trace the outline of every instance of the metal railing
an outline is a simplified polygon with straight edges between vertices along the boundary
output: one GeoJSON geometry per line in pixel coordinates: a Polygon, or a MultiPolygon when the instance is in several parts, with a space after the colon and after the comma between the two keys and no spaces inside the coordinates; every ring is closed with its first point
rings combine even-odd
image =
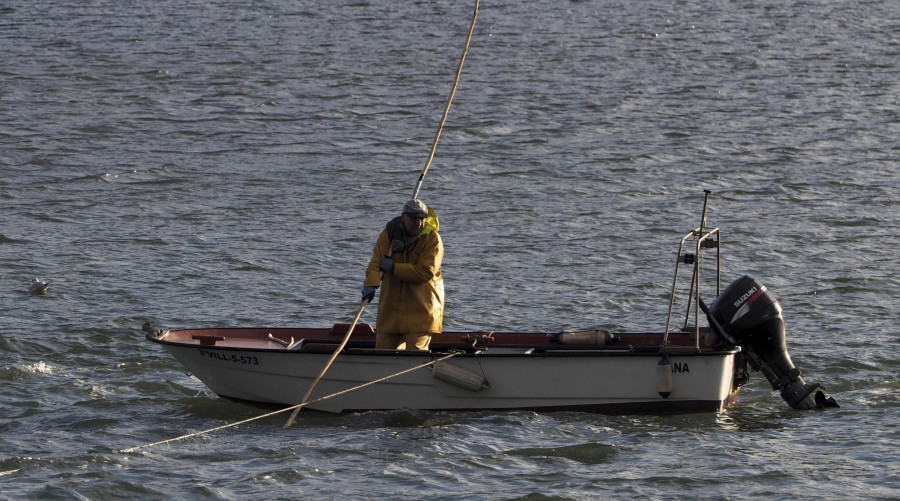
{"type": "Polygon", "coordinates": [[[672,285],[663,343],[663,351],[668,347],[668,339],[677,293],[678,278],[681,264],[689,264],[693,265],[691,285],[688,291],[688,297],[684,323],[681,328],[682,332],[687,329],[693,310],[695,339],[695,349],[700,350],[700,284],[702,275],[703,249],[716,249],[716,298],[721,292],[721,235],[718,227],[709,230],[705,229],[706,215],[710,190],[705,190],[705,197],[702,218],[700,227],[693,230],[681,239],[677,255],[675,272],[672,285]],[[693,243],[693,253],[685,253],[685,247],[688,242],[693,243]]]}

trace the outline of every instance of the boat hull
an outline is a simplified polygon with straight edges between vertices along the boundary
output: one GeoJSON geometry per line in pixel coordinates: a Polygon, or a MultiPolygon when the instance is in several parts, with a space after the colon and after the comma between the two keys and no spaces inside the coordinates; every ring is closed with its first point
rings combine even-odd
{"type": "MultiPolygon", "coordinates": [[[[500,347],[471,353],[460,353],[438,363],[450,372],[449,378],[440,370],[435,371],[433,362],[448,353],[412,352],[350,348],[338,355],[310,396],[306,408],[335,413],[371,410],[413,409],[434,410],[581,410],[611,413],[650,413],[717,412],[735,404],[739,390],[734,384],[737,349],[666,355],[671,367],[672,391],[665,397],[660,394],[659,351],[636,352],[618,349],[537,350],[527,347],[500,347]],[[367,384],[396,374],[401,374],[373,384],[367,384]]],[[[284,349],[243,348],[239,346],[202,345],[155,340],[217,395],[230,399],[271,404],[295,405],[299,402],[330,359],[334,349],[316,353],[284,349]]]]}

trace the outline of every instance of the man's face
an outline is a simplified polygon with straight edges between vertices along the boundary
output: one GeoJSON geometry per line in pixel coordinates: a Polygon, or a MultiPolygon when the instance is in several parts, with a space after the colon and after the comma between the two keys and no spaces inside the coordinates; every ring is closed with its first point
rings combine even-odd
{"type": "Polygon", "coordinates": [[[417,235],[423,231],[425,227],[426,218],[420,218],[412,216],[406,213],[402,213],[402,219],[404,224],[405,230],[408,235],[417,235]]]}

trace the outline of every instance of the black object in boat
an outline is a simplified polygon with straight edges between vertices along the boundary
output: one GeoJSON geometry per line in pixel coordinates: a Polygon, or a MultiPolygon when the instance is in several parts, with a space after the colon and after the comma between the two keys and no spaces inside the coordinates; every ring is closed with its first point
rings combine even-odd
{"type": "Polygon", "coordinates": [[[814,397],[812,393],[821,386],[817,383],[805,383],[799,370],[793,364],[787,350],[784,323],[780,304],[761,282],[749,275],[744,275],[727,287],[708,309],[701,301],[701,306],[708,316],[711,326],[723,337],[730,342],[741,347],[752,368],[762,372],[775,390],[779,390],[783,399],[793,408],[802,410],[826,407],[839,407],[833,398],[827,397],[820,390],[814,397]]]}

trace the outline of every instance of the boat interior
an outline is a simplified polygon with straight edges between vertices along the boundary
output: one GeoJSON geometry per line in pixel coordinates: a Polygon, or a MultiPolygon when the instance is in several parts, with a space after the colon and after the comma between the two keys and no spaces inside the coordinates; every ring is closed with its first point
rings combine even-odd
{"type": "MultiPolygon", "coordinates": [[[[554,351],[620,351],[633,352],[714,351],[714,347],[703,342],[698,349],[695,336],[696,330],[692,328],[683,332],[670,332],[667,337],[661,333],[613,333],[602,330],[574,330],[551,333],[542,332],[444,332],[433,336],[429,350],[433,352],[446,352],[457,350],[472,353],[484,351],[488,353],[538,353],[554,351]]],[[[374,350],[375,331],[372,325],[367,323],[350,324],[338,323],[329,328],[226,328],[174,330],[152,339],[160,342],[248,350],[282,350],[312,353],[331,353],[340,345],[348,330],[354,327],[346,346],[347,350],[374,350]]],[[[703,326],[702,333],[710,336],[713,331],[703,326]]],[[[392,353],[397,350],[378,350],[392,353]]]]}

